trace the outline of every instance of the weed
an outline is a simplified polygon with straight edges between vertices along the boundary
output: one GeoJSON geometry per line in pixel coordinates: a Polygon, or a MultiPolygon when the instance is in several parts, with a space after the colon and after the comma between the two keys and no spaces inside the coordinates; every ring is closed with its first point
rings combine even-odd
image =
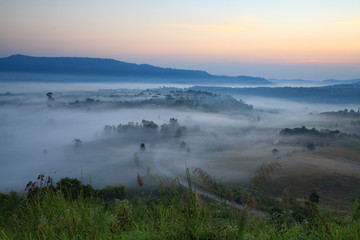
{"type": "Polygon", "coordinates": [[[356,198],[352,199],[350,203],[352,211],[352,220],[355,221],[360,221],[360,199],[354,199],[356,198]]]}

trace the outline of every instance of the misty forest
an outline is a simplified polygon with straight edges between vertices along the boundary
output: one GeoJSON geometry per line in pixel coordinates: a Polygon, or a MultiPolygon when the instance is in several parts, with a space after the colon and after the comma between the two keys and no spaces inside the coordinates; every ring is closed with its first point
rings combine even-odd
{"type": "MultiPolygon", "coordinates": [[[[154,86],[145,89],[140,83],[112,89],[111,84],[65,84],[24,83],[22,90],[16,83],[2,82],[3,90],[0,95],[0,143],[1,165],[0,174],[1,226],[3,239],[39,238],[70,239],[80,230],[84,239],[141,239],[170,237],[176,239],[271,239],[275,236],[286,239],[329,239],[333,236],[343,239],[354,239],[359,236],[360,192],[360,135],[359,88],[352,88],[353,94],[346,98],[334,99],[332,86],[327,93],[322,87],[310,87],[307,91],[320,91],[327,96],[299,99],[304,88],[267,88],[273,95],[262,95],[251,88],[171,86],[154,86]],[[277,96],[279,89],[293,91],[294,98],[285,95],[277,96]],[[38,209],[31,206],[33,201],[45,206],[38,209]]],[[[338,93],[347,86],[337,85],[338,93]]]]}

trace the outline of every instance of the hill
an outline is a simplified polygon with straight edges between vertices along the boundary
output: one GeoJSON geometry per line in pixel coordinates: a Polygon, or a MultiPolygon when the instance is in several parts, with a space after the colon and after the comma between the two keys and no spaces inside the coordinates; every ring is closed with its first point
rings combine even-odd
{"type": "Polygon", "coordinates": [[[263,78],[246,76],[222,76],[212,75],[204,71],[167,68],[163,68],[145,64],[137,64],[124,62],[111,59],[94,58],[72,57],[36,57],[21,55],[13,55],[5,58],[0,58],[0,72],[42,73],[51,74],[89,75],[140,78],[147,78],[142,81],[153,82],[153,78],[162,79],[162,82],[171,83],[187,83],[191,82],[202,83],[231,84],[242,84],[251,85],[270,84],[270,82],[263,78]]]}
{"type": "Polygon", "coordinates": [[[329,86],[317,87],[270,87],[240,88],[196,86],[189,89],[199,91],[205,91],[214,93],[245,96],[252,96],[284,99],[288,100],[297,101],[316,103],[328,103],[332,104],[337,103],[356,103],[360,101],[360,83],[356,83],[352,84],[341,84],[329,86]]]}
{"type": "Polygon", "coordinates": [[[334,85],[351,84],[355,84],[358,82],[360,82],[360,79],[342,80],[331,79],[320,81],[307,80],[299,79],[267,79],[274,84],[282,86],[325,86],[334,85]]]}

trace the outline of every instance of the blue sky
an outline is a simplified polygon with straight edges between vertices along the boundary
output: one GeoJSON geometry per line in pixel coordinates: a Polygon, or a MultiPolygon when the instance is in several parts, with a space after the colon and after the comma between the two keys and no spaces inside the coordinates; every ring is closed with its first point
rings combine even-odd
{"type": "Polygon", "coordinates": [[[214,74],[239,75],[249,75],[270,78],[300,78],[318,80],[333,78],[342,79],[360,78],[360,1],[348,0],[336,1],[332,0],[304,1],[279,0],[271,1],[258,0],[248,1],[141,1],[137,0],[127,1],[103,0],[105,1],[83,0],[72,1],[64,0],[0,0],[0,57],[18,53],[37,56],[81,56],[111,58],[138,63],[147,63],[160,66],[204,70],[214,74]]]}

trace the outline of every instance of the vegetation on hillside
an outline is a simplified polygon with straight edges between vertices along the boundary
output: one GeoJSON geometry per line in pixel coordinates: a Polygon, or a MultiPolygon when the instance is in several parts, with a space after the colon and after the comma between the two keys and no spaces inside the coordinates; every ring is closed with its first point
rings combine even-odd
{"type": "MultiPolygon", "coordinates": [[[[150,197],[140,193],[129,196],[124,186],[110,187],[95,191],[90,185],[83,185],[79,180],[67,178],[61,179],[55,186],[50,179],[41,174],[35,182],[28,182],[25,196],[20,196],[15,192],[0,195],[0,235],[2,239],[359,239],[360,229],[360,199],[354,199],[350,202],[352,209],[350,213],[334,212],[318,208],[319,196],[315,193],[301,201],[295,199],[284,192],[280,202],[262,195],[259,191],[248,190],[234,191],[232,202],[240,196],[240,203],[244,204],[245,209],[237,209],[233,203],[220,202],[211,200],[198,194],[196,183],[187,168],[187,187],[183,186],[178,179],[169,180],[167,184],[160,180],[158,184],[159,194],[155,194],[150,197]],[[250,212],[250,200],[257,201],[259,208],[272,207],[263,217],[250,212]]],[[[221,188],[223,184],[219,184],[204,171],[197,169],[194,173],[202,178],[207,184],[221,188]]],[[[259,171],[267,167],[263,166],[259,171]]]]}

